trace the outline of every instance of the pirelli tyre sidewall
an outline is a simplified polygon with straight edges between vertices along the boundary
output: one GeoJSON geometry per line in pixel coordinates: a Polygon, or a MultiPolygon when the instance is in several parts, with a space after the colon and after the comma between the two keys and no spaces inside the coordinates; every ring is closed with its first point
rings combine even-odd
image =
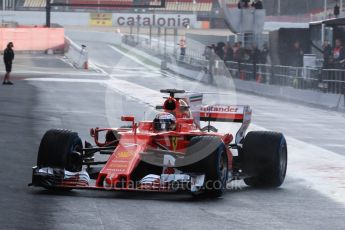
{"type": "Polygon", "coordinates": [[[243,146],[240,152],[240,160],[241,158],[243,172],[248,176],[244,181],[247,185],[257,187],[279,187],[284,182],[287,168],[287,144],[285,138],[282,133],[263,131],[254,131],[247,134],[243,142],[243,146]]]}
{"type": "Polygon", "coordinates": [[[37,164],[38,168],[50,167],[52,168],[65,169],[71,172],[76,172],[81,171],[82,167],[82,156],[78,153],[78,149],[82,149],[82,142],[80,138],[77,133],[67,130],[61,130],[53,129],[46,132],[41,141],[38,154],[37,160],[37,164]]]}

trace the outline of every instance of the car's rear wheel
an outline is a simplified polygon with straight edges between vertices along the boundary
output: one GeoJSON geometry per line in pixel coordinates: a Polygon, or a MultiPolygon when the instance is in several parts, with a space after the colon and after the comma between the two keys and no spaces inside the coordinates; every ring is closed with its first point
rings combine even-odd
{"type": "Polygon", "coordinates": [[[240,156],[244,173],[249,177],[243,180],[247,185],[255,187],[279,187],[284,182],[287,168],[287,144],[285,138],[281,133],[262,131],[254,131],[247,134],[243,142],[243,147],[240,152],[240,156]]]}
{"type": "Polygon", "coordinates": [[[67,130],[61,130],[53,129],[46,132],[43,137],[40,144],[37,160],[37,164],[38,168],[50,167],[52,168],[65,169],[71,172],[77,172],[81,171],[82,167],[82,155],[78,152],[82,147],[82,142],[80,138],[77,133],[67,130]]]}
{"type": "MultiPolygon", "coordinates": [[[[193,194],[196,195],[205,195],[209,197],[218,197],[222,195],[227,183],[228,175],[228,161],[226,149],[225,145],[219,137],[211,136],[198,136],[191,139],[186,152],[186,157],[187,159],[184,166],[177,168],[185,172],[196,173],[201,173],[205,174],[205,178],[204,189],[203,193],[193,194]],[[187,166],[186,162],[188,162],[187,166]]],[[[177,164],[181,164],[183,162],[183,158],[182,161],[177,161],[177,164]]]]}

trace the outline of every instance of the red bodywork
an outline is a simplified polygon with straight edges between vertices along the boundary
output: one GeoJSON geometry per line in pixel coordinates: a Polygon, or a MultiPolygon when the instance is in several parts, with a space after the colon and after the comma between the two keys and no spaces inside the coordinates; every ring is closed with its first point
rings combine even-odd
{"type": "MultiPolygon", "coordinates": [[[[115,131],[121,136],[116,148],[99,174],[94,187],[104,189],[126,189],[130,190],[133,186],[133,181],[132,174],[148,150],[157,149],[161,146],[165,146],[169,150],[177,154],[184,154],[188,145],[190,138],[196,136],[204,136],[208,135],[220,137],[227,147],[233,140],[232,134],[223,134],[202,132],[191,116],[191,111],[181,108],[181,104],[187,104],[181,99],[177,99],[170,97],[165,102],[163,107],[165,112],[173,113],[176,118],[176,131],[155,132],[153,128],[153,122],[149,121],[144,121],[136,123],[133,117],[122,117],[123,121],[132,122],[132,128],[106,129],[92,129],[91,134],[95,138],[95,143],[99,146],[106,146],[110,143],[100,143],[98,140],[98,133],[102,132],[115,131]],[[176,107],[172,110],[167,109],[173,102],[176,107]]],[[[228,159],[228,169],[232,170],[232,154],[229,148],[226,148],[228,159]]],[[[167,170],[163,173],[173,173],[175,170],[167,170]]],[[[233,119],[237,119],[237,115],[233,115],[233,119]]]]}

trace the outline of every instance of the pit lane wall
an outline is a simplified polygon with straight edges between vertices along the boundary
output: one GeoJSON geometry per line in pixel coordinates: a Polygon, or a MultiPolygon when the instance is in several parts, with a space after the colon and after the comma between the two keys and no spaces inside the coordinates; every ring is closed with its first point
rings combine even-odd
{"type": "Polygon", "coordinates": [[[14,42],[14,48],[16,52],[21,51],[36,51],[41,52],[39,51],[55,50],[53,51],[59,50],[63,50],[64,46],[64,28],[47,28],[35,26],[36,27],[28,26],[19,26],[15,28],[0,28],[0,32],[1,50],[4,50],[9,42],[14,42]]]}

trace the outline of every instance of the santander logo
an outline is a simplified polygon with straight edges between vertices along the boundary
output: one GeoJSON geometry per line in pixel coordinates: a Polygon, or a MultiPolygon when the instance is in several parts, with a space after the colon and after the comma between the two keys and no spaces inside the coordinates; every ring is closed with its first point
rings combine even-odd
{"type": "Polygon", "coordinates": [[[212,105],[210,106],[202,106],[201,108],[201,112],[212,112],[210,113],[214,112],[229,113],[236,113],[240,112],[240,108],[238,107],[222,105],[212,105]]]}

